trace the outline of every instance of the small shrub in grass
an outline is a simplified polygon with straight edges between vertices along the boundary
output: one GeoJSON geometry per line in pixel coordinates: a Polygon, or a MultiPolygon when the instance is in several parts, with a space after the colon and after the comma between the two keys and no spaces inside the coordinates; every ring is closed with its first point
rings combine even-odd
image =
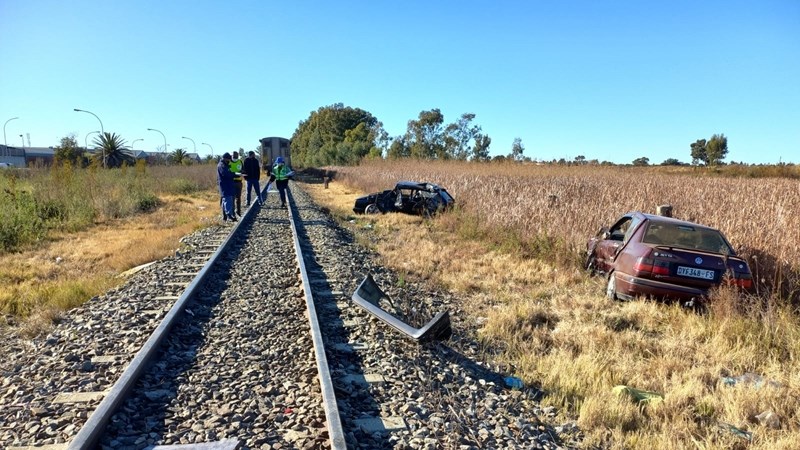
{"type": "Polygon", "coordinates": [[[151,193],[144,193],[138,198],[137,207],[138,211],[143,212],[149,212],[155,209],[159,205],[159,201],[158,197],[151,193]]]}
{"type": "Polygon", "coordinates": [[[171,181],[168,188],[169,192],[174,194],[181,195],[185,195],[190,194],[199,190],[199,186],[194,182],[190,180],[183,178],[178,178],[171,181]]]}
{"type": "Polygon", "coordinates": [[[44,222],[39,216],[35,199],[30,192],[19,190],[14,191],[5,189],[0,192],[0,251],[12,251],[41,239],[45,236],[46,230],[44,222]]]}

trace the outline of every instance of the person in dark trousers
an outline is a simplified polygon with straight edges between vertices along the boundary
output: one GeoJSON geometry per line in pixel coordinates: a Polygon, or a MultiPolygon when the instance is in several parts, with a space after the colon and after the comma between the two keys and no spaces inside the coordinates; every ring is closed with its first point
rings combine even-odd
{"type": "Polygon", "coordinates": [[[236,214],[241,217],[241,205],[242,183],[242,178],[243,162],[239,158],[239,153],[234,150],[230,166],[230,170],[234,175],[234,186],[235,190],[234,195],[234,201],[236,214]]]}
{"type": "Polygon", "coordinates": [[[229,220],[236,222],[236,217],[234,216],[233,203],[233,197],[235,192],[234,181],[234,173],[230,171],[231,155],[228,153],[224,153],[217,167],[217,180],[220,193],[223,212],[223,219],[226,223],[229,220]]]}
{"type": "Polygon", "coordinates": [[[286,195],[285,191],[288,186],[288,182],[290,174],[288,167],[286,167],[283,157],[278,156],[276,159],[271,171],[271,174],[269,183],[275,182],[276,187],[278,188],[281,204],[281,206],[285,208],[286,204],[286,195]]]}
{"type": "Polygon", "coordinates": [[[249,206],[251,202],[251,190],[254,189],[256,194],[256,200],[259,204],[263,203],[260,192],[260,182],[259,184],[261,170],[259,161],[256,159],[254,151],[250,151],[247,158],[243,161],[243,175],[246,181],[246,206],[249,206]]]}

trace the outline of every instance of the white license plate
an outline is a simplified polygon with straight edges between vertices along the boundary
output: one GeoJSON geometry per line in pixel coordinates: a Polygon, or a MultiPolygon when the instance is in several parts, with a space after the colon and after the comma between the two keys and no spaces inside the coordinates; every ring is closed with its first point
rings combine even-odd
{"type": "Polygon", "coordinates": [[[682,266],[678,266],[676,274],[680,276],[685,276],[709,280],[713,280],[715,273],[713,270],[709,270],[686,267],[682,266]]]}

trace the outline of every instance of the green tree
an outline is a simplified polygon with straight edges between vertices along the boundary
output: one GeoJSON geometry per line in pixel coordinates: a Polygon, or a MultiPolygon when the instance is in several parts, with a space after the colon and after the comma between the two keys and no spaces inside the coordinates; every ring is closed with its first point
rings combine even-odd
{"type": "Polygon", "coordinates": [[[171,163],[181,165],[188,161],[188,154],[186,150],[181,148],[178,148],[169,154],[169,159],[171,163]]]}
{"type": "Polygon", "coordinates": [[[668,158],[661,163],[662,166],[681,166],[685,164],[675,158],[668,158]]]}
{"type": "Polygon", "coordinates": [[[513,142],[511,151],[510,158],[516,161],[522,161],[524,157],[523,156],[524,149],[525,149],[521,139],[522,138],[516,137],[513,142]]]}
{"type": "Polygon", "coordinates": [[[309,167],[336,164],[355,164],[368,154],[382,152],[378,146],[379,140],[387,138],[382,123],[368,112],[358,108],[346,107],[340,103],[323,107],[312,112],[307,120],[300,122],[291,139],[292,164],[299,167],[309,167]]]}
{"type": "Polygon", "coordinates": [[[710,166],[721,164],[728,152],[728,148],[727,139],[724,134],[715,134],[707,141],[704,139],[699,139],[690,145],[691,150],[692,164],[696,165],[700,163],[710,166]]]}
{"type": "Polygon", "coordinates": [[[491,143],[491,138],[487,135],[480,134],[475,138],[475,142],[472,151],[472,161],[489,161],[489,147],[491,143]]]}
{"type": "Polygon", "coordinates": [[[135,165],[135,159],[133,155],[126,151],[125,141],[118,134],[106,132],[92,141],[99,152],[95,153],[95,158],[100,159],[103,163],[104,167],[111,168],[120,167],[125,164],[135,165]]]}
{"type": "Polygon", "coordinates": [[[649,158],[645,157],[641,157],[633,160],[632,164],[635,166],[648,166],[649,164],[649,158]]]}
{"type": "Polygon", "coordinates": [[[400,136],[394,139],[393,139],[387,153],[387,158],[397,159],[410,157],[410,150],[406,144],[404,137],[400,136]]]}
{"type": "Polygon", "coordinates": [[[407,131],[405,135],[405,141],[409,148],[410,156],[415,158],[428,159],[448,159],[444,137],[444,117],[439,109],[431,109],[433,110],[420,112],[417,120],[410,120],[407,125],[407,131]]]}
{"type": "Polygon", "coordinates": [[[713,134],[706,145],[706,154],[709,165],[717,165],[722,163],[728,152],[727,139],[724,134],[713,134]]]}
{"type": "Polygon", "coordinates": [[[697,165],[699,163],[708,164],[708,158],[706,150],[706,146],[707,144],[705,139],[699,139],[690,145],[692,162],[693,165],[697,165]]]}
{"type": "Polygon", "coordinates": [[[476,115],[472,113],[464,113],[457,122],[447,125],[444,131],[444,144],[446,157],[461,160],[466,160],[470,155],[470,142],[477,138],[481,133],[481,126],[471,124],[476,115]]]}
{"type": "Polygon", "coordinates": [[[84,164],[83,149],[80,148],[73,133],[69,135],[61,138],[59,146],[54,149],[54,159],[56,164],[64,164],[68,163],[74,167],[82,167],[84,164]]]}

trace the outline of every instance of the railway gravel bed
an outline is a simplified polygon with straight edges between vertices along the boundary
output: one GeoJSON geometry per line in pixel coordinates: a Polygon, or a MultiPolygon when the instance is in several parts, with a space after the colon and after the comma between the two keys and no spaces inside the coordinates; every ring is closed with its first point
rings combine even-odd
{"type": "Polygon", "coordinates": [[[21,338],[10,328],[4,328],[0,339],[0,443],[4,447],[66,443],[73,438],[100,400],[98,396],[88,399],[73,395],[73,402],[64,395],[82,393],[89,397],[109,389],[183,290],[182,285],[191,279],[190,273],[196,272],[209,255],[208,251],[218,246],[230,228],[214,226],[182,238],[184,245],[175,255],[158,261],[139,271],[121,286],[91,300],[65,314],[47,336],[31,340],[21,338]]]}
{"type": "MultiPolygon", "coordinates": [[[[298,227],[304,252],[348,448],[383,449],[549,449],[574,447],[557,440],[558,433],[579,435],[573,423],[553,426],[554,408],[540,408],[536,388],[509,389],[503,380],[507,373],[482,361],[487,350],[476,341],[476,323],[460,314],[458,297],[406,279],[378,265],[378,258],[356,241],[294,183],[291,188],[299,220],[298,227]],[[441,310],[450,310],[454,336],[445,342],[420,345],[407,340],[348,300],[367,272],[372,274],[394,303],[380,305],[417,327],[441,310]]],[[[206,442],[228,438],[240,439],[245,449],[326,448],[327,438],[303,296],[292,247],[287,214],[273,198],[252,220],[252,226],[238,237],[161,349],[163,356],[137,384],[137,389],[112,419],[100,444],[104,448],[145,448],[152,445],[206,442]]],[[[54,403],[59,394],[80,392],[90,394],[107,391],[183,289],[179,286],[223,239],[228,227],[212,227],[183,238],[185,245],[176,255],[156,262],[131,277],[124,285],[69,312],[47,336],[29,341],[4,331],[0,345],[0,443],[2,447],[66,443],[73,437],[100,400],[54,403]]]]}
{"type": "Polygon", "coordinates": [[[349,448],[390,449],[548,449],[570,447],[558,442],[557,433],[574,431],[574,424],[561,424],[557,430],[546,422],[556,415],[553,408],[541,408],[536,400],[540,393],[534,387],[515,390],[507,388],[504,381],[506,374],[482,361],[480,355],[487,350],[479,345],[475,337],[476,324],[459,313],[459,299],[446,292],[432,290],[425,285],[404,279],[379,265],[377,256],[356,243],[349,231],[338,226],[328,213],[314,205],[301,189],[293,188],[293,193],[298,205],[300,235],[307,243],[303,251],[311,280],[321,328],[326,339],[327,356],[349,448]],[[449,341],[420,345],[403,337],[355,305],[349,298],[367,273],[372,273],[393,302],[380,305],[413,326],[419,327],[441,310],[450,310],[454,336],[449,341]],[[396,426],[370,433],[365,430],[363,419],[381,418],[396,426]],[[364,385],[365,376],[379,381],[364,385]]]}
{"type": "Polygon", "coordinates": [[[104,448],[141,448],[147,445],[204,443],[233,438],[242,442],[244,448],[320,448],[326,445],[327,433],[309,327],[287,211],[274,205],[260,209],[247,228],[238,233],[231,248],[217,264],[209,279],[173,329],[152,368],[140,379],[134,392],[113,418],[100,445],[104,448]]]}

